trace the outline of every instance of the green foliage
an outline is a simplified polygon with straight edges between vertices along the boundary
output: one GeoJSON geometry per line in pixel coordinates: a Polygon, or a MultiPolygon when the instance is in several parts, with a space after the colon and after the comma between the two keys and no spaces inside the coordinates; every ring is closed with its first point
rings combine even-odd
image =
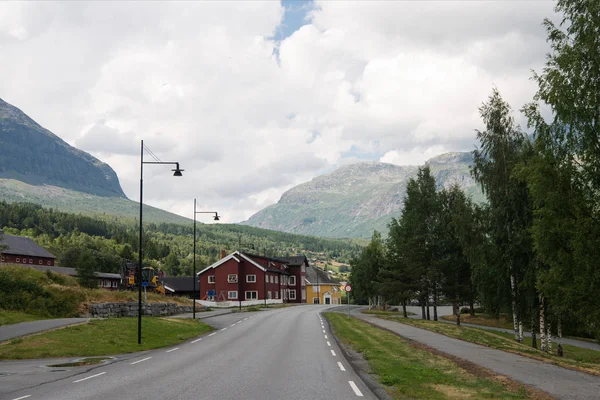
{"type": "Polygon", "coordinates": [[[82,250],[77,259],[76,264],[77,278],[81,286],[88,288],[96,288],[98,283],[95,277],[95,273],[98,269],[98,261],[90,250],[82,250]]]}
{"type": "Polygon", "coordinates": [[[356,304],[363,304],[367,302],[369,298],[376,296],[378,293],[376,281],[379,271],[383,265],[384,261],[384,251],[382,238],[380,232],[374,231],[371,241],[367,247],[363,249],[360,256],[351,261],[351,269],[350,282],[353,288],[352,297],[354,297],[356,304]]]}

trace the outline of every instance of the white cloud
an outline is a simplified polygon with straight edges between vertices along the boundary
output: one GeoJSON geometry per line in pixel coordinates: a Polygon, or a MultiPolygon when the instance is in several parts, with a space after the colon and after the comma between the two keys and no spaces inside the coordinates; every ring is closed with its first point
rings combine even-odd
{"type": "Polygon", "coordinates": [[[529,79],[531,68],[541,69],[547,48],[541,19],[552,16],[553,2],[529,1],[435,2],[319,1],[311,12],[312,22],[278,43],[270,39],[282,24],[283,7],[276,2],[1,2],[0,11],[0,97],[17,106],[48,129],[113,166],[127,195],[137,200],[139,186],[139,143],[142,139],[162,160],[179,161],[186,171],[181,179],[172,178],[168,167],[154,166],[145,169],[145,201],[189,217],[193,197],[198,197],[203,208],[220,211],[224,222],[242,221],[261,208],[276,201],[285,190],[331,168],[352,161],[360,152],[396,164],[417,164],[444,151],[471,150],[475,139],[473,130],[482,126],[476,109],[496,85],[517,111],[536,91],[529,79]]]}

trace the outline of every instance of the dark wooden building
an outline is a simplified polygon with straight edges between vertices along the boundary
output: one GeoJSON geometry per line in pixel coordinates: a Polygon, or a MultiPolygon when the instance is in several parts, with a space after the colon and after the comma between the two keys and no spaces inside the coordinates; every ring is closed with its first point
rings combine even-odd
{"type": "Polygon", "coordinates": [[[33,241],[31,238],[2,234],[0,234],[0,264],[19,264],[31,266],[54,266],[56,257],[33,241]]]}

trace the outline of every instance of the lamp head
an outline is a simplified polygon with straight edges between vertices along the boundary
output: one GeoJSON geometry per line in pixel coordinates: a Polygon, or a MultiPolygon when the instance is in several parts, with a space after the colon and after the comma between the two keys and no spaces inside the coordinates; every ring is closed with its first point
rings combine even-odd
{"type": "Polygon", "coordinates": [[[214,220],[215,221],[219,221],[220,220],[220,216],[219,218],[218,214],[215,213],[214,220]]]}
{"type": "Polygon", "coordinates": [[[173,176],[180,177],[182,176],[183,169],[180,169],[179,164],[180,163],[176,163],[176,169],[173,169],[174,173],[173,176]]]}

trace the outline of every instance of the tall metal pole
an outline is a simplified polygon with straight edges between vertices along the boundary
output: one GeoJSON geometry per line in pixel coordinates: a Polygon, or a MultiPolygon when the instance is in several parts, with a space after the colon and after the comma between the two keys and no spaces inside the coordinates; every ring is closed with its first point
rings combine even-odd
{"type": "Polygon", "coordinates": [[[140,197],[139,222],[140,226],[139,249],[138,281],[138,344],[141,344],[142,325],[142,261],[143,257],[142,246],[142,231],[143,227],[142,223],[142,219],[143,211],[142,213],[143,187],[143,140],[141,140],[140,165],[140,197]]]}
{"type": "MultiPolygon", "coordinates": [[[[195,284],[196,286],[196,200],[194,197],[194,216],[193,239],[193,292],[192,296],[193,302],[193,319],[195,320],[196,297],[195,284]]],[[[197,285],[200,286],[200,284],[197,285]]]]}

